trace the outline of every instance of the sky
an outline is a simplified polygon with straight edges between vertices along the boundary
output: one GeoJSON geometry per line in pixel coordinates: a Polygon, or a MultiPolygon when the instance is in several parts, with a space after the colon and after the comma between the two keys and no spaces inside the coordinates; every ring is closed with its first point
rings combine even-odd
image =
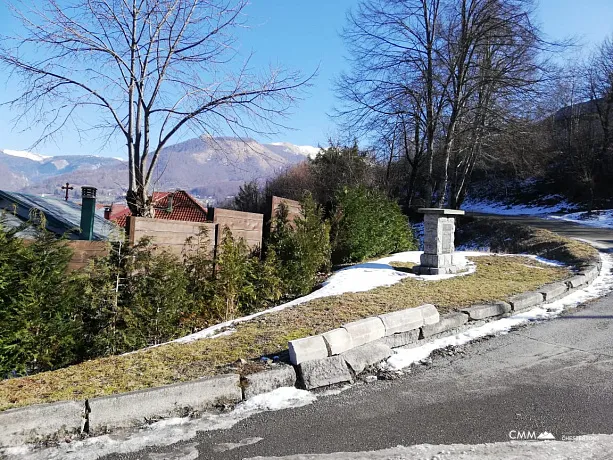
{"type": "MultiPolygon", "coordinates": [[[[340,34],[344,25],[347,11],[357,4],[357,0],[253,0],[246,10],[249,29],[240,33],[240,45],[243,52],[254,51],[254,64],[265,67],[269,64],[280,64],[289,69],[298,70],[307,76],[318,69],[317,75],[290,117],[282,122],[292,130],[285,130],[270,138],[256,137],[260,142],[288,142],[299,145],[325,146],[329,138],[336,138],[339,133],[334,121],[327,115],[332,112],[336,102],[333,87],[333,79],[346,68],[346,50],[340,34]]],[[[540,0],[537,11],[539,20],[546,35],[554,41],[574,36],[582,43],[573,50],[571,59],[587,53],[589,49],[613,33],[613,0],[540,0]]],[[[95,138],[79,136],[75,129],[65,131],[54,141],[39,145],[34,151],[44,155],[71,154],[98,154],[114,157],[124,157],[120,142],[101,149],[95,138]]],[[[0,106],[0,148],[20,150],[28,149],[37,138],[36,130],[24,125],[13,128],[11,121],[15,115],[5,106],[0,106]]],[[[17,88],[6,72],[0,69],[0,102],[4,102],[16,93],[17,88]]],[[[10,18],[6,5],[2,2],[0,6],[0,31],[7,34],[20,33],[14,20],[10,18]]],[[[194,137],[191,132],[182,137],[194,137]]]]}

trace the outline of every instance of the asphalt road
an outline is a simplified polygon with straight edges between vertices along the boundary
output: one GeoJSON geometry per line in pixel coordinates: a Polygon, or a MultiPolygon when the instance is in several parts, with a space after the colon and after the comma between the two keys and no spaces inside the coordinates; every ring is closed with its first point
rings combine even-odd
{"type": "MultiPolygon", "coordinates": [[[[299,408],[258,414],[240,422],[230,429],[199,433],[190,441],[159,448],[151,447],[136,453],[105,457],[109,459],[229,459],[340,452],[359,452],[428,443],[442,445],[455,443],[472,444],[508,441],[511,430],[549,431],[559,439],[562,435],[613,434],[613,296],[606,296],[550,321],[524,327],[510,333],[467,345],[461,354],[434,357],[431,365],[418,367],[411,373],[396,380],[357,385],[337,395],[321,397],[313,404],[299,408]]],[[[557,221],[543,221],[523,218],[530,223],[573,237],[592,240],[605,249],[613,249],[613,231],[594,229],[557,221]]]]}

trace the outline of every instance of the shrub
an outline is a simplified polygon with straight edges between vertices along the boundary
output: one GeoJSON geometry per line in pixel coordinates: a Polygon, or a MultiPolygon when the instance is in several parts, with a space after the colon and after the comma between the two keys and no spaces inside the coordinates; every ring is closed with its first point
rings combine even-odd
{"type": "Polygon", "coordinates": [[[79,344],[79,323],[75,319],[75,307],[73,291],[67,280],[65,272],[72,253],[65,243],[45,231],[43,226],[34,230],[35,239],[27,242],[16,237],[16,230],[4,230],[0,225],[0,325],[0,374],[13,373],[21,374],[37,372],[71,364],[77,360],[79,344]]]}
{"type": "Polygon", "coordinates": [[[329,224],[323,220],[321,211],[317,206],[311,195],[306,193],[302,201],[302,214],[292,222],[288,221],[288,212],[285,204],[279,207],[273,220],[273,230],[269,238],[268,251],[273,252],[279,266],[278,271],[283,283],[285,293],[294,296],[303,295],[311,291],[316,284],[318,272],[330,270],[330,262],[329,224]]]}
{"type": "Polygon", "coordinates": [[[376,190],[362,187],[346,188],[337,194],[336,200],[337,204],[332,220],[332,260],[334,264],[341,263],[358,262],[368,258],[400,251],[415,249],[415,244],[408,220],[402,213],[397,203],[391,200],[381,192],[376,190]]]}
{"type": "Polygon", "coordinates": [[[166,251],[158,252],[152,249],[149,240],[143,239],[134,248],[126,268],[126,278],[124,292],[124,301],[123,318],[126,327],[129,332],[126,336],[130,342],[132,348],[139,348],[143,346],[158,344],[174,338],[190,331],[183,324],[182,319],[193,309],[193,303],[188,293],[188,282],[183,266],[179,257],[166,251]]]}

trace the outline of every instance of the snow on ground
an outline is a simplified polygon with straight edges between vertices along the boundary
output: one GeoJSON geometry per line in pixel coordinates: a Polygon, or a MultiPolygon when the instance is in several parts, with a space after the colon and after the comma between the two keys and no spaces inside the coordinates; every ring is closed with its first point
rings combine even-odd
{"type": "Polygon", "coordinates": [[[609,459],[613,450],[613,435],[590,435],[573,437],[567,440],[549,441],[514,441],[479,444],[462,444],[440,445],[421,444],[407,447],[401,446],[378,451],[364,452],[351,452],[324,454],[302,454],[280,457],[257,457],[257,460],[406,460],[414,459],[429,460],[515,460],[519,459],[532,460],[567,460],[590,459],[609,459]]]}
{"type": "MultiPolygon", "coordinates": [[[[182,441],[187,441],[195,437],[198,432],[230,428],[240,421],[258,413],[300,407],[313,403],[318,398],[314,393],[292,387],[282,387],[268,393],[259,395],[237,405],[233,411],[223,414],[204,414],[198,418],[172,418],[163,420],[144,427],[137,431],[116,432],[111,435],[106,435],[60,444],[56,447],[39,450],[34,450],[28,446],[0,450],[0,458],[12,459],[53,460],[93,460],[111,454],[125,454],[138,451],[151,446],[167,446],[182,441]]],[[[230,450],[231,446],[223,445],[219,450],[230,450]]]]}
{"type": "Polygon", "coordinates": [[[401,370],[428,358],[434,350],[444,348],[448,346],[460,346],[482,337],[499,334],[506,334],[514,327],[531,322],[549,319],[559,316],[565,309],[576,306],[589,300],[600,297],[613,290],[613,275],[610,271],[613,267],[613,256],[608,254],[600,254],[603,263],[601,273],[593,284],[584,289],[575,292],[559,300],[510,317],[490,322],[457,335],[439,339],[421,346],[409,349],[398,349],[385,363],[381,365],[383,369],[392,370],[401,370]]]}
{"type": "Polygon", "coordinates": [[[485,200],[480,201],[467,201],[463,204],[461,209],[467,211],[492,214],[505,215],[541,215],[559,212],[566,209],[575,207],[562,199],[554,205],[547,206],[529,205],[509,205],[498,202],[485,200]]]}
{"type": "Polygon", "coordinates": [[[475,265],[469,262],[465,257],[484,255],[484,253],[474,252],[456,252],[458,264],[466,267],[467,271],[454,275],[419,276],[395,270],[389,263],[396,262],[419,263],[421,251],[409,251],[400,253],[374,261],[358,264],[335,272],[328,280],[324,282],[321,288],[308,295],[299,298],[287,303],[247,316],[215,325],[190,335],[172,341],[172,343],[186,343],[205,338],[215,337],[222,333],[227,335],[228,331],[220,332],[235,325],[269,313],[276,312],[319,298],[343,294],[350,292],[363,292],[379,287],[392,285],[406,278],[417,278],[427,281],[436,281],[474,273],[475,265]]]}
{"type": "Polygon", "coordinates": [[[554,216],[555,215],[549,216],[550,218],[568,221],[591,227],[608,228],[613,228],[613,210],[597,210],[592,212],[591,214],[587,212],[580,212],[554,216]]]}

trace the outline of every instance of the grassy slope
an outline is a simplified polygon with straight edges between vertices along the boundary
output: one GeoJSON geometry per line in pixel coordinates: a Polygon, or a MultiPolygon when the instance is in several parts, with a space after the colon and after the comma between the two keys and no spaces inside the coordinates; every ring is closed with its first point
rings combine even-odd
{"type": "Polygon", "coordinates": [[[389,287],[383,287],[362,293],[354,293],[319,299],[277,313],[266,315],[255,320],[237,325],[236,332],[229,336],[202,340],[188,344],[171,344],[126,355],[97,359],[59,370],[22,378],[0,381],[0,410],[26,405],[62,400],[81,399],[163,385],[229,371],[248,372],[253,365],[231,364],[241,360],[257,360],[260,356],[284,353],[290,340],[323,332],[338,327],[343,323],[382,313],[434,302],[442,313],[474,303],[506,298],[517,293],[534,289],[544,284],[567,277],[568,270],[544,265],[523,257],[488,256],[475,258],[477,272],[473,275],[434,282],[427,282],[408,279],[389,287]]]}
{"type": "Polygon", "coordinates": [[[459,220],[456,235],[456,245],[473,244],[490,247],[493,252],[502,253],[528,253],[559,261],[580,268],[599,259],[599,253],[594,247],[559,235],[549,231],[526,226],[497,219],[487,218],[464,217],[459,220]]]}

